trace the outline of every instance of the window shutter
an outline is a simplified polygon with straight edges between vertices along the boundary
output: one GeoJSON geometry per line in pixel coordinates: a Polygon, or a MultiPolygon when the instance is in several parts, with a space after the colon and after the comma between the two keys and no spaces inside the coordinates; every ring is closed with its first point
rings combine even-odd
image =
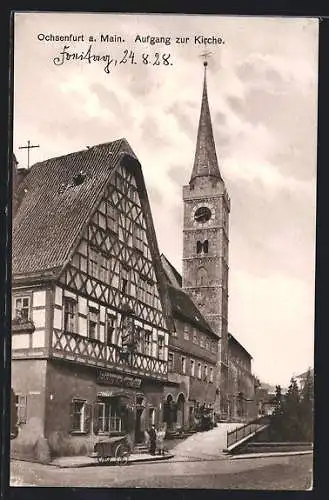
{"type": "Polygon", "coordinates": [[[101,413],[101,406],[97,401],[93,406],[93,433],[97,435],[99,433],[100,427],[100,423],[99,421],[101,413]]]}
{"type": "Polygon", "coordinates": [[[70,409],[69,407],[70,415],[70,431],[74,431],[74,413],[75,405],[73,401],[70,404],[70,409]]]}
{"type": "Polygon", "coordinates": [[[27,421],[27,395],[23,395],[22,398],[22,423],[26,423],[27,421]]]}
{"type": "Polygon", "coordinates": [[[86,403],[85,402],[84,411],[84,419],[83,432],[88,433],[90,432],[91,423],[92,413],[92,407],[90,404],[86,403]]]}

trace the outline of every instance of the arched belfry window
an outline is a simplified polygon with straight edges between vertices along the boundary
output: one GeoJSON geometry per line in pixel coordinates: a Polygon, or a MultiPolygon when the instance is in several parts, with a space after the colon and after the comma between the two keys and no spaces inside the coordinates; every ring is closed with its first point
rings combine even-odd
{"type": "Polygon", "coordinates": [[[196,250],[197,250],[197,254],[203,253],[207,254],[208,253],[209,243],[208,245],[208,240],[206,240],[202,242],[198,240],[196,250]]]}
{"type": "Polygon", "coordinates": [[[208,274],[206,269],[204,267],[200,267],[197,272],[197,277],[196,282],[197,280],[197,285],[201,285],[202,286],[207,285],[208,278],[208,274]]]}

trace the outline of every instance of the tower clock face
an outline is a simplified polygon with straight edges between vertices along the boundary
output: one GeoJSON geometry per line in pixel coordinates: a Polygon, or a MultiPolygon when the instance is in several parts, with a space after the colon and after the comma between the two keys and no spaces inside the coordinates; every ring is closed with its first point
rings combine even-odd
{"type": "Polygon", "coordinates": [[[192,220],[194,224],[195,225],[199,225],[203,226],[207,225],[211,223],[215,216],[215,211],[214,207],[208,204],[202,203],[201,203],[194,207],[194,208],[191,215],[192,220]]]}

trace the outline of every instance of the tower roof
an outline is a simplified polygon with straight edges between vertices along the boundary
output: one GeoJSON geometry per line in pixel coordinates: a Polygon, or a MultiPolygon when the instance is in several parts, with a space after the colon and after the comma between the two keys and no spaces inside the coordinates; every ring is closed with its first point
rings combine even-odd
{"type": "Polygon", "coordinates": [[[190,182],[197,177],[206,176],[216,177],[216,178],[221,179],[217,158],[212,126],[211,118],[208,101],[207,88],[207,60],[204,63],[204,78],[202,99],[198,130],[194,164],[190,182]]]}

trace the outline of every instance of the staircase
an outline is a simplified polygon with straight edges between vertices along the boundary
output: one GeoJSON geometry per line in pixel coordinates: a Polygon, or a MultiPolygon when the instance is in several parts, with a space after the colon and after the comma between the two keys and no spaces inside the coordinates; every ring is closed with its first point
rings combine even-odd
{"type": "Polygon", "coordinates": [[[270,422],[270,416],[263,416],[249,422],[244,425],[232,430],[227,432],[227,446],[224,452],[234,454],[243,445],[245,445],[260,432],[267,428],[270,422]]]}
{"type": "Polygon", "coordinates": [[[141,443],[136,443],[134,447],[133,452],[135,454],[148,454],[149,452],[149,447],[144,444],[146,443],[143,442],[141,443]]]}

